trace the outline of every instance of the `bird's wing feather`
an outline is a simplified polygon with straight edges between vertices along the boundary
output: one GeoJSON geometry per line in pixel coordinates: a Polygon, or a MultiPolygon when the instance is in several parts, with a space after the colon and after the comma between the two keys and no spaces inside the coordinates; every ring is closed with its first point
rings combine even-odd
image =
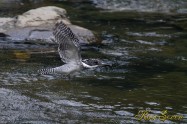
{"type": "Polygon", "coordinates": [[[56,24],[54,29],[53,34],[55,38],[55,41],[59,44],[58,51],[61,58],[63,62],[67,63],[76,62],[74,63],[81,62],[80,48],[79,41],[78,37],[74,34],[70,28],[61,21],[62,22],[60,22],[56,24]]]}

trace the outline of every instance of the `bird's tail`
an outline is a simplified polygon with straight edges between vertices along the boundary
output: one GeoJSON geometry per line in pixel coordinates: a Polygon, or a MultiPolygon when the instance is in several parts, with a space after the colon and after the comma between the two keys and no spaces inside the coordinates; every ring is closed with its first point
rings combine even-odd
{"type": "Polygon", "coordinates": [[[46,68],[48,69],[44,69],[38,70],[38,73],[41,74],[45,75],[46,74],[54,74],[55,72],[55,68],[46,68]]]}

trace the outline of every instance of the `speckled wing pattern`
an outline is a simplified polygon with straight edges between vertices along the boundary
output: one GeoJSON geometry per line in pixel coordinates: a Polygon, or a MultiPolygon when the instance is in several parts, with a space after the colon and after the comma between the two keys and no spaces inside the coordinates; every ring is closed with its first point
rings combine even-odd
{"type": "Polygon", "coordinates": [[[61,60],[65,63],[80,63],[82,59],[81,60],[80,50],[80,46],[78,37],[74,34],[70,28],[61,21],[62,22],[57,23],[55,26],[53,33],[55,40],[59,45],[58,50],[61,60]]]}

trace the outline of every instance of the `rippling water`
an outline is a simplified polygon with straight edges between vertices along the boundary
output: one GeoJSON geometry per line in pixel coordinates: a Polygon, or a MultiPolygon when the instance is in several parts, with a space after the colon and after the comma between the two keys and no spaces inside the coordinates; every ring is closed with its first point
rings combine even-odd
{"type": "Polygon", "coordinates": [[[116,11],[129,10],[145,12],[162,12],[160,13],[167,12],[172,12],[183,13],[187,13],[187,2],[184,0],[171,0],[165,1],[167,0],[92,0],[97,6],[98,7],[105,9],[113,10],[116,11]]]}
{"type": "MultiPolygon", "coordinates": [[[[66,8],[73,23],[79,25],[86,27],[94,31],[102,41],[102,45],[98,45],[83,47],[82,54],[82,58],[98,58],[105,62],[112,64],[112,67],[104,67],[93,70],[85,70],[71,79],[65,78],[60,75],[40,75],[36,73],[36,70],[47,67],[55,67],[62,64],[59,57],[58,53],[54,51],[57,46],[52,46],[44,45],[13,43],[14,41],[7,43],[2,39],[0,43],[1,44],[0,57],[1,62],[0,71],[0,123],[30,123],[34,124],[69,123],[119,123],[123,124],[128,123],[144,123],[148,121],[138,121],[135,117],[139,110],[144,110],[148,109],[151,113],[156,115],[160,113],[164,110],[168,110],[170,115],[183,115],[184,119],[177,121],[166,120],[164,123],[187,123],[187,106],[186,102],[187,90],[187,53],[186,44],[187,36],[186,27],[184,26],[187,15],[180,15],[154,14],[127,12],[115,12],[111,13],[105,12],[101,12],[94,8],[90,9],[92,5],[88,3],[83,4],[63,2],[56,2],[52,3],[44,3],[56,5],[66,8]],[[44,51],[49,50],[54,52],[40,53],[41,49],[44,51]]],[[[163,123],[158,120],[151,121],[149,122],[159,123],[163,123]]]]}

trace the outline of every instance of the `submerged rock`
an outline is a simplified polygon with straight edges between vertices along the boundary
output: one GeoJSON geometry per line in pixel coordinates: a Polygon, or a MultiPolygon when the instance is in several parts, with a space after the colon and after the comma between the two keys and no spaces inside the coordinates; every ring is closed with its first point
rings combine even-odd
{"type": "Polygon", "coordinates": [[[37,40],[46,41],[50,41],[49,39],[52,35],[52,30],[54,26],[54,25],[57,21],[61,20],[71,28],[75,34],[81,38],[81,43],[87,44],[91,43],[96,42],[96,40],[93,33],[89,30],[82,27],[76,26],[77,25],[72,25],[66,15],[66,11],[65,9],[53,6],[46,6],[48,7],[43,7],[35,9],[30,10],[26,12],[21,15],[19,15],[14,18],[0,18],[0,36],[9,36],[8,38],[12,40],[20,40],[18,41],[27,40],[32,40],[36,41],[37,40]]]}

